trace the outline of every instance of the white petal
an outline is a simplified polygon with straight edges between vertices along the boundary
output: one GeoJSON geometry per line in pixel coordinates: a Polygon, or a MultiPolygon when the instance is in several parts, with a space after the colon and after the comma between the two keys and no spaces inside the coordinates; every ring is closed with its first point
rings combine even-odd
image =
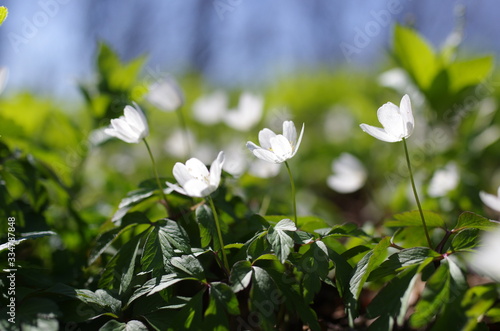
{"type": "Polygon", "coordinates": [[[204,197],[216,190],[206,182],[195,179],[192,179],[185,183],[183,187],[187,194],[188,195],[192,197],[204,197]]]}
{"type": "Polygon", "coordinates": [[[327,181],[327,185],[336,192],[345,194],[354,192],[360,189],[364,184],[364,179],[360,177],[352,177],[343,175],[339,175],[335,174],[337,175],[332,175],[328,177],[327,181]]]}
{"type": "Polygon", "coordinates": [[[154,84],[149,88],[149,92],[146,97],[147,100],[156,107],[164,111],[170,112],[175,110],[179,108],[183,105],[184,101],[184,97],[182,91],[175,80],[171,77],[167,77],[154,84]]]}
{"type": "Polygon", "coordinates": [[[283,122],[283,136],[290,142],[292,146],[295,146],[297,139],[297,132],[294,123],[291,121],[287,121],[283,122]]]}
{"type": "MultiPolygon", "coordinates": [[[[137,143],[141,140],[140,139],[139,135],[133,130],[125,120],[123,117],[121,117],[117,119],[112,119],[111,122],[112,129],[110,130],[114,130],[114,134],[110,134],[128,143],[137,143]]],[[[104,131],[107,132],[111,132],[109,131],[104,131]]]]}
{"type": "Polygon", "coordinates": [[[262,148],[266,149],[270,149],[271,148],[271,144],[270,142],[271,138],[275,137],[276,135],[272,130],[265,128],[259,132],[259,142],[262,148]]]}
{"type": "Polygon", "coordinates": [[[275,177],[279,172],[282,164],[266,161],[261,160],[263,159],[255,159],[251,164],[249,168],[249,173],[254,176],[256,177],[263,178],[268,178],[275,177]]]}
{"type": "Polygon", "coordinates": [[[409,96],[405,94],[402,99],[400,105],[400,112],[403,120],[405,132],[404,137],[406,138],[410,136],[413,132],[414,126],[414,117],[413,117],[411,104],[409,96]]]}
{"type": "Polygon", "coordinates": [[[249,141],[246,143],[246,147],[251,151],[255,150],[256,149],[260,149],[262,148],[258,146],[254,143],[249,141]]]}
{"type": "Polygon", "coordinates": [[[498,212],[500,212],[500,197],[481,191],[479,194],[482,201],[485,205],[494,210],[498,212]]]}
{"type": "Polygon", "coordinates": [[[195,102],[193,106],[193,114],[196,120],[201,123],[208,125],[212,125],[217,123],[221,121],[226,111],[227,107],[227,95],[222,91],[217,91],[213,93],[202,97],[195,102]]]}
{"type": "Polygon", "coordinates": [[[401,138],[397,138],[393,136],[388,134],[385,130],[380,128],[365,124],[361,124],[360,126],[363,131],[380,140],[388,142],[395,142],[403,140],[401,138]]]}
{"type": "Polygon", "coordinates": [[[224,163],[225,156],[223,151],[221,151],[218,155],[216,159],[212,162],[210,169],[210,185],[215,187],[216,189],[219,185],[221,176],[222,167],[224,163]]]}
{"type": "Polygon", "coordinates": [[[295,146],[292,146],[293,151],[292,156],[293,157],[296,153],[298,151],[299,147],[300,146],[304,131],[305,124],[303,124],[300,135],[299,136],[298,140],[295,146]]]}
{"type": "Polygon", "coordinates": [[[276,154],[270,151],[265,149],[259,148],[260,149],[255,149],[252,151],[255,156],[262,160],[273,163],[282,163],[284,160],[281,159],[276,156],[276,154]]]}
{"type": "Polygon", "coordinates": [[[186,165],[183,164],[179,162],[178,162],[174,165],[173,170],[173,174],[179,185],[184,186],[185,183],[193,178],[193,177],[189,172],[186,166],[186,165]]]}
{"type": "Polygon", "coordinates": [[[243,93],[240,98],[237,110],[232,110],[226,113],[224,119],[227,125],[237,130],[246,131],[252,127],[261,119],[263,107],[263,101],[261,97],[248,93],[243,93]]]}
{"type": "Polygon", "coordinates": [[[203,162],[196,158],[192,158],[187,161],[186,162],[186,166],[188,171],[190,175],[199,180],[206,181],[208,184],[209,172],[207,168],[203,162]]]}
{"type": "Polygon", "coordinates": [[[142,138],[146,137],[149,131],[147,121],[144,114],[137,104],[134,103],[135,108],[131,106],[127,105],[124,109],[124,118],[127,123],[131,129],[135,132],[136,136],[142,138]]]}
{"type": "Polygon", "coordinates": [[[188,194],[183,188],[176,184],[171,184],[173,183],[166,182],[167,186],[171,189],[179,193],[184,195],[188,195],[188,194]]]}
{"type": "Polygon", "coordinates": [[[275,137],[271,138],[270,143],[271,141],[272,151],[280,160],[284,161],[290,158],[292,155],[293,150],[291,145],[287,138],[286,138],[282,135],[278,135],[275,137]]]}
{"type": "Polygon", "coordinates": [[[398,107],[392,103],[388,102],[379,108],[377,112],[377,116],[384,129],[388,134],[397,138],[401,138],[405,136],[406,129],[403,122],[403,118],[398,107]]]}

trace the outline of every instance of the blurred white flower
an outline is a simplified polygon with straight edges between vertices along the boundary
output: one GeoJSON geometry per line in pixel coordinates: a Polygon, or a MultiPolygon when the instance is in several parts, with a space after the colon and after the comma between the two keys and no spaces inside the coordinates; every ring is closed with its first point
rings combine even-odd
{"type": "Polygon", "coordinates": [[[500,188],[499,186],[496,196],[492,194],[487,193],[483,191],[480,191],[479,195],[483,203],[490,208],[498,212],[500,212],[500,188]]]}
{"type": "Polygon", "coordinates": [[[355,125],[355,121],[351,111],[343,107],[337,106],[329,110],[324,119],[323,124],[323,134],[330,142],[339,143],[345,142],[351,139],[352,134],[353,130],[352,130],[355,125]]]}
{"type": "Polygon", "coordinates": [[[135,107],[128,105],[124,108],[124,116],[111,120],[111,126],[103,131],[110,136],[116,137],[128,143],[138,143],[144,138],[148,136],[149,132],[148,124],[144,114],[137,104],[133,103],[135,107]]]}
{"type": "Polygon", "coordinates": [[[455,163],[450,162],[442,169],[436,171],[431,179],[428,189],[428,193],[430,197],[442,197],[446,195],[450,191],[456,188],[458,184],[459,180],[459,174],[458,169],[455,163]]]}
{"type": "Polygon", "coordinates": [[[184,103],[184,97],[183,93],[181,89],[173,77],[168,76],[151,85],[145,99],[159,109],[168,112],[174,111],[181,107],[184,103]]]}
{"type": "Polygon", "coordinates": [[[212,125],[220,122],[223,118],[225,114],[227,107],[228,99],[226,93],[222,91],[216,91],[211,94],[203,96],[196,101],[193,105],[193,115],[196,120],[201,123],[207,125],[212,125]]]}
{"type": "Polygon", "coordinates": [[[404,138],[408,138],[412,133],[414,128],[414,120],[410,100],[408,95],[404,95],[402,99],[399,107],[390,102],[386,103],[378,109],[377,113],[378,121],[382,124],[383,128],[376,127],[365,124],[360,125],[361,129],[367,133],[380,140],[388,142],[395,142],[400,141],[404,138]]]}
{"type": "Polygon", "coordinates": [[[262,97],[246,92],[240,96],[238,107],[227,112],[224,117],[226,124],[234,129],[241,131],[247,131],[260,121],[262,116],[263,108],[263,101],[262,97]]]}
{"type": "Polygon", "coordinates": [[[489,277],[495,281],[500,282],[500,263],[498,263],[498,256],[500,256],[500,228],[493,231],[485,232],[481,241],[481,245],[469,261],[469,266],[478,273],[489,277]]]}
{"type": "Polygon", "coordinates": [[[387,71],[383,73],[378,77],[378,81],[380,85],[390,88],[400,93],[406,93],[410,95],[413,104],[418,106],[423,104],[424,100],[424,96],[422,94],[413,82],[411,78],[405,70],[399,68],[395,68],[387,71]]]}
{"type": "Polygon", "coordinates": [[[296,154],[301,142],[304,130],[304,123],[299,137],[297,141],[297,132],[294,123],[291,121],[285,121],[283,124],[283,134],[276,135],[272,130],[265,128],[259,132],[259,141],[261,145],[260,147],[249,141],[246,145],[249,150],[258,158],[271,163],[281,163],[291,158],[296,154]]]}
{"type": "Polygon", "coordinates": [[[272,163],[259,159],[255,159],[254,161],[250,163],[249,169],[248,172],[252,175],[259,178],[269,178],[277,176],[279,172],[281,167],[281,163],[272,163]]]}
{"type": "Polygon", "coordinates": [[[6,85],[8,77],[8,74],[9,72],[7,67],[0,67],[0,94],[2,93],[6,85]]]}
{"type": "Polygon", "coordinates": [[[328,177],[327,183],[330,188],[340,193],[351,193],[360,189],[365,183],[367,176],[365,168],[361,162],[354,156],[348,153],[342,153],[339,157],[332,162],[332,170],[334,174],[328,177]]]}
{"type": "Polygon", "coordinates": [[[187,160],[185,164],[179,163],[179,162],[174,165],[173,174],[179,185],[167,182],[166,184],[172,189],[182,194],[192,197],[205,197],[209,195],[217,189],[220,183],[222,167],[224,162],[224,152],[221,151],[212,163],[209,171],[205,165],[200,160],[193,158],[187,160]]]}
{"type": "Polygon", "coordinates": [[[189,146],[194,146],[195,138],[193,134],[190,130],[186,131],[178,128],[173,131],[168,139],[165,141],[164,148],[167,153],[178,158],[182,158],[186,156],[189,150],[189,146]],[[187,136],[187,141],[185,140],[187,136]]]}
{"type": "Polygon", "coordinates": [[[224,148],[225,152],[225,161],[223,166],[223,170],[236,177],[241,176],[245,171],[249,163],[248,154],[246,150],[240,143],[235,142],[224,148]]]}

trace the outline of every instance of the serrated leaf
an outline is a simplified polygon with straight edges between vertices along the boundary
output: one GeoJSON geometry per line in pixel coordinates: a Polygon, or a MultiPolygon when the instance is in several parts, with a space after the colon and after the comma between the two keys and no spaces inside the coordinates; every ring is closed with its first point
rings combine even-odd
{"type": "Polygon", "coordinates": [[[414,248],[404,249],[393,254],[377,268],[371,273],[368,279],[370,281],[374,281],[392,274],[394,274],[406,268],[416,264],[421,264],[426,265],[442,255],[426,247],[412,247],[414,248]]]}
{"type": "Polygon", "coordinates": [[[176,222],[172,220],[167,219],[165,224],[160,227],[160,236],[165,237],[172,246],[178,249],[182,252],[186,254],[191,253],[191,249],[188,235],[184,228],[176,222]]]}
{"type": "MultiPolygon", "coordinates": [[[[201,241],[201,245],[203,248],[207,248],[215,237],[217,236],[217,232],[215,224],[215,221],[213,216],[212,211],[209,207],[203,204],[199,206],[196,210],[196,219],[199,225],[200,231],[201,241]]],[[[218,240],[214,240],[213,247],[216,252],[221,248],[218,240]]]]}
{"type": "MultiPolygon", "coordinates": [[[[422,219],[418,210],[414,210],[416,211],[412,211],[396,214],[392,216],[397,220],[388,221],[384,223],[385,226],[390,227],[423,227],[422,219]]],[[[439,214],[429,211],[423,211],[427,227],[430,228],[434,227],[438,227],[446,229],[446,225],[443,219],[439,214]]]]}
{"type": "Polygon", "coordinates": [[[236,293],[248,287],[252,278],[252,264],[248,261],[239,261],[234,264],[231,271],[230,280],[231,285],[234,292],[236,293]]]}
{"type": "Polygon", "coordinates": [[[480,230],[473,228],[466,228],[457,233],[453,238],[451,242],[451,248],[453,252],[458,251],[471,250],[479,244],[480,230]]]}
{"type": "Polygon", "coordinates": [[[309,250],[302,255],[297,266],[299,270],[304,273],[303,283],[304,287],[304,294],[305,302],[310,302],[313,300],[314,296],[321,288],[321,283],[327,276],[329,269],[329,259],[327,253],[327,249],[324,243],[319,241],[309,245],[309,250]]]}
{"type": "Polygon", "coordinates": [[[171,259],[171,264],[188,275],[193,277],[199,280],[204,282],[206,280],[203,267],[198,260],[194,257],[190,255],[184,255],[180,257],[175,257],[171,259]]]}
{"type": "Polygon", "coordinates": [[[397,24],[394,31],[394,54],[400,64],[410,75],[421,89],[425,90],[429,88],[440,67],[440,65],[434,51],[428,42],[421,37],[417,31],[397,24]]]}
{"type": "Polygon", "coordinates": [[[133,301],[142,296],[146,295],[150,295],[154,293],[158,292],[176,283],[172,281],[176,280],[177,282],[185,279],[179,278],[174,274],[167,274],[160,277],[156,277],[151,279],[147,281],[133,293],[125,306],[129,306],[133,301]]]}
{"type": "Polygon", "coordinates": [[[104,324],[99,330],[100,331],[148,331],[148,329],[141,321],[135,320],[131,320],[126,323],[123,323],[116,320],[110,320],[104,324]]]}
{"type": "Polygon", "coordinates": [[[287,219],[283,219],[274,226],[276,227],[270,227],[269,232],[268,230],[267,238],[279,260],[283,263],[285,262],[293,247],[294,241],[292,237],[284,231],[295,231],[296,229],[295,225],[292,220],[287,219]]]}
{"type": "Polygon", "coordinates": [[[385,237],[370,251],[361,259],[354,269],[354,272],[350,282],[350,290],[354,297],[358,298],[364,284],[368,278],[369,274],[377,267],[382,263],[387,255],[387,249],[390,245],[390,237],[385,237]]]}
{"type": "Polygon", "coordinates": [[[460,214],[456,225],[452,232],[457,232],[463,229],[469,228],[473,228],[482,230],[486,230],[493,229],[499,227],[499,223],[490,220],[486,218],[471,212],[466,211],[460,214]]]}

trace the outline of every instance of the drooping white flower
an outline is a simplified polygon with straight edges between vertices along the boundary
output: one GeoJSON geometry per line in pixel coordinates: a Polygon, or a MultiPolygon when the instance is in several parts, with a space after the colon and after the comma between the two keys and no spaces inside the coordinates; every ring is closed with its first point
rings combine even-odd
{"type": "Polygon", "coordinates": [[[224,119],[226,124],[234,129],[241,131],[247,131],[260,121],[262,116],[263,108],[263,101],[262,97],[246,92],[240,96],[238,107],[236,109],[230,110],[225,114],[224,119]]]}
{"type": "Polygon", "coordinates": [[[209,195],[217,189],[219,185],[221,177],[222,168],[224,161],[224,152],[221,151],[212,163],[209,171],[205,165],[200,160],[193,158],[187,160],[185,164],[179,162],[174,165],[173,174],[179,185],[167,182],[166,184],[172,189],[182,194],[192,197],[205,197],[209,195]]]}
{"type": "Polygon", "coordinates": [[[332,170],[334,174],[328,177],[327,183],[330,188],[340,193],[351,193],[360,189],[366,181],[367,175],[365,168],[361,162],[354,156],[348,153],[342,153],[339,158],[335,159],[332,163],[332,170]]]}
{"type": "Polygon", "coordinates": [[[184,97],[183,93],[181,89],[173,77],[167,76],[151,85],[145,99],[159,109],[168,112],[174,111],[181,107],[184,103],[184,97]]]}
{"type": "Polygon", "coordinates": [[[446,195],[450,191],[456,188],[458,184],[459,180],[459,174],[458,169],[455,163],[450,162],[442,169],[436,171],[431,179],[428,189],[428,193],[430,197],[441,197],[446,195]]]}
{"type": "Polygon", "coordinates": [[[361,129],[367,133],[380,140],[388,142],[395,142],[400,141],[404,138],[408,138],[412,133],[414,128],[414,120],[410,100],[408,95],[404,95],[402,99],[399,107],[390,102],[386,103],[378,109],[377,113],[378,121],[382,124],[383,128],[376,127],[365,124],[360,125],[361,129]]]}
{"type": "Polygon", "coordinates": [[[212,125],[220,122],[223,118],[225,114],[227,108],[228,98],[225,92],[221,91],[216,91],[212,93],[204,96],[203,96],[197,100],[193,105],[193,115],[196,120],[201,123],[207,125],[212,125]]]}
{"type": "Polygon", "coordinates": [[[124,108],[124,116],[120,116],[119,118],[111,120],[111,126],[103,131],[110,136],[116,137],[128,143],[138,143],[149,134],[149,127],[146,118],[144,114],[137,104],[134,103],[134,107],[129,105],[124,108]]]}
{"type": "Polygon", "coordinates": [[[0,67],[0,94],[2,93],[6,85],[8,77],[8,68],[6,67],[0,67]]]}
{"type": "Polygon", "coordinates": [[[265,161],[273,163],[281,163],[291,158],[296,154],[301,142],[304,130],[304,124],[299,137],[297,140],[297,132],[294,123],[291,121],[285,121],[283,124],[283,134],[275,134],[272,130],[265,128],[259,132],[259,141],[262,146],[258,146],[252,142],[247,142],[246,147],[257,157],[265,161]]]}
{"type": "Polygon", "coordinates": [[[479,194],[481,199],[484,204],[490,208],[498,212],[500,212],[500,188],[499,186],[496,196],[492,194],[487,193],[483,191],[482,190],[479,194]]]}
{"type": "Polygon", "coordinates": [[[476,252],[469,261],[469,264],[472,269],[480,274],[487,276],[496,281],[500,283],[500,265],[497,261],[500,254],[500,228],[490,232],[485,232],[483,236],[481,241],[481,245],[476,252]]]}

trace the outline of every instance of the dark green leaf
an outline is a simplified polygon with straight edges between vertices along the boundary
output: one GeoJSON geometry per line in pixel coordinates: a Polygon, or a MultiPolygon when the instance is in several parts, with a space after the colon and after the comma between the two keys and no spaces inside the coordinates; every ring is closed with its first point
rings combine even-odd
{"type": "Polygon", "coordinates": [[[111,320],[107,322],[98,330],[101,331],[148,331],[148,329],[141,321],[135,320],[131,320],[126,323],[122,323],[117,321],[118,320],[111,320]]]}
{"type": "Polygon", "coordinates": [[[321,288],[321,281],[326,278],[329,270],[329,265],[328,250],[324,243],[320,241],[317,241],[309,246],[309,250],[302,255],[297,266],[298,269],[304,273],[303,283],[304,287],[304,296],[306,302],[310,302],[313,300],[314,296],[321,288]]]}
{"type": "Polygon", "coordinates": [[[171,264],[188,275],[193,277],[203,282],[206,280],[203,267],[200,263],[194,256],[190,255],[184,255],[180,257],[175,257],[171,259],[171,264]]]}
{"type": "Polygon", "coordinates": [[[218,282],[210,283],[209,294],[209,303],[204,315],[204,324],[206,329],[225,331],[229,331],[229,319],[227,314],[238,315],[240,312],[238,305],[238,301],[235,295],[229,286],[226,284],[218,282]]]}
{"type": "MultiPolygon", "coordinates": [[[[388,227],[422,227],[423,225],[421,217],[419,212],[420,211],[416,210],[393,215],[396,220],[390,221],[385,222],[384,225],[388,227]]],[[[444,221],[440,215],[433,212],[427,211],[423,211],[426,223],[426,226],[430,228],[434,227],[438,227],[446,229],[446,226],[444,221]]]]}
{"type": "MultiPolygon", "coordinates": [[[[196,219],[199,225],[201,238],[201,245],[203,248],[207,248],[214,237],[215,238],[217,236],[217,232],[215,224],[215,221],[213,216],[212,211],[209,207],[203,204],[199,206],[196,210],[196,219]]],[[[217,252],[221,247],[217,240],[215,240],[213,244],[214,248],[217,252]]]]}
{"type": "Polygon", "coordinates": [[[252,278],[252,264],[248,261],[239,261],[234,264],[232,270],[231,269],[230,281],[233,291],[236,293],[248,287],[252,278]]]}
{"type": "Polygon", "coordinates": [[[453,238],[451,242],[451,247],[452,251],[459,251],[470,250],[475,247],[479,244],[480,230],[475,228],[466,228],[457,233],[453,238]]]}
{"type": "Polygon", "coordinates": [[[490,220],[486,218],[471,212],[466,211],[461,214],[458,219],[457,223],[455,227],[452,231],[457,232],[463,229],[469,228],[473,228],[483,230],[487,230],[499,227],[499,223],[490,220]]]}
{"type": "Polygon", "coordinates": [[[166,220],[166,224],[160,227],[160,236],[162,236],[174,247],[178,249],[183,253],[187,254],[191,253],[191,247],[190,247],[188,235],[184,229],[176,222],[172,220],[166,220]]]}
{"type": "Polygon", "coordinates": [[[282,302],[282,298],[279,291],[267,271],[259,267],[255,266],[253,267],[252,282],[252,286],[250,292],[250,299],[249,304],[251,311],[256,313],[259,318],[260,327],[264,330],[274,330],[274,326],[276,323],[275,313],[282,302]]]}
{"type": "Polygon", "coordinates": [[[265,231],[261,233],[256,235],[249,243],[247,243],[248,247],[247,252],[248,257],[252,259],[256,259],[260,256],[271,252],[271,246],[268,241],[266,237],[267,233],[267,231],[265,231]]]}

